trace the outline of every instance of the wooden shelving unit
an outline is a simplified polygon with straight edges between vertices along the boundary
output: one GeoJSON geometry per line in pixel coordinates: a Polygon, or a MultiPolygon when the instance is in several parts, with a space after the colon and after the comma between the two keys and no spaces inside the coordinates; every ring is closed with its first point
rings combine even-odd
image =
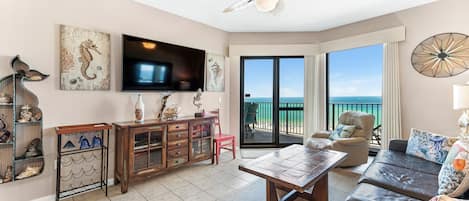
{"type": "Polygon", "coordinates": [[[38,98],[23,85],[25,81],[33,81],[26,79],[25,75],[19,73],[15,73],[0,79],[0,93],[4,94],[7,96],[11,97],[11,103],[0,103],[0,114],[3,118],[2,119],[7,126],[6,129],[11,134],[8,142],[4,143],[0,143],[0,178],[3,183],[13,182],[20,179],[15,178],[29,167],[38,170],[30,176],[22,179],[21,180],[36,176],[42,173],[44,167],[43,146],[42,148],[43,135],[42,112],[38,107],[38,98]],[[40,119],[35,121],[19,122],[21,109],[23,105],[29,105],[32,109],[32,113],[40,113],[40,119]],[[38,146],[40,155],[33,157],[24,157],[28,146],[35,138],[41,140],[38,146]],[[11,181],[5,181],[6,171],[10,166],[12,170],[12,176],[11,181]]]}

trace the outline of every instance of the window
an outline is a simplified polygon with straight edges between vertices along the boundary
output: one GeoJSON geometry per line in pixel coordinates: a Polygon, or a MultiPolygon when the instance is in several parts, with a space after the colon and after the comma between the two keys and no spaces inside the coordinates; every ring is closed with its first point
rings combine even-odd
{"type": "Polygon", "coordinates": [[[327,128],[333,130],[337,124],[340,114],[346,111],[360,111],[373,114],[375,117],[375,132],[371,142],[373,144],[379,145],[380,141],[379,134],[380,134],[382,111],[382,76],[383,54],[383,45],[377,45],[332,52],[328,53],[327,58],[327,87],[328,96],[327,101],[327,128]]]}

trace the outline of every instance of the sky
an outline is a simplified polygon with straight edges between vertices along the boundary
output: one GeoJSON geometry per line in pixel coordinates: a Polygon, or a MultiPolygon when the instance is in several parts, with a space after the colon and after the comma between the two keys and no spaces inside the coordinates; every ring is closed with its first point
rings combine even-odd
{"type": "Polygon", "coordinates": [[[382,77],[383,49],[381,44],[377,45],[357,48],[329,53],[329,94],[331,97],[346,96],[381,96],[382,84],[382,77]]]}
{"type": "MultiPolygon", "coordinates": [[[[269,59],[250,59],[245,61],[245,93],[251,94],[251,97],[272,97],[273,86],[273,60],[269,59]]],[[[282,58],[280,61],[280,97],[304,97],[304,58],[282,58]]]]}
{"type": "MultiPolygon", "coordinates": [[[[352,96],[381,96],[382,64],[382,45],[374,45],[365,47],[333,52],[329,53],[329,94],[331,97],[352,96]]],[[[247,59],[245,62],[245,76],[244,81],[245,93],[251,94],[251,97],[272,97],[273,86],[273,60],[269,59],[247,59]]],[[[280,97],[304,97],[304,58],[282,58],[280,61],[280,97]]]]}

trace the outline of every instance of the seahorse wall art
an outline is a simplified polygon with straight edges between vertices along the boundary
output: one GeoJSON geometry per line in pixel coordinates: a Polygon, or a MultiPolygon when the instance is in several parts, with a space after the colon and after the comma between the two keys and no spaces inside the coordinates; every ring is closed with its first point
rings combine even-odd
{"type": "Polygon", "coordinates": [[[110,90],[110,34],[64,25],[60,25],[60,86],[62,90],[110,90]]]}
{"type": "Polygon", "coordinates": [[[81,68],[81,73],[84,78],[88,80],[91,80],[96,79],[96,74],[94,74],[91,76],[88,75],[87,72],[86,72],[90,65],[90,64],[93,60],[93,56],[90,51],[92,50],[96,52],[97,54],[101,55],[97,47],[92,40],[89,39],[84,41],[80,44],[80,53],[81,57],[79,57],[79,61],[82,63],[81,68]]]}

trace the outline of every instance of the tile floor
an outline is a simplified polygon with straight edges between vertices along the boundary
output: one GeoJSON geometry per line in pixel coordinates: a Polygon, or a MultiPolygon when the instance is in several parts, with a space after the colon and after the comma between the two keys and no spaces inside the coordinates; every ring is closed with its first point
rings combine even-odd
{"type": "MultiPolygon", "coordinates": [[[[109,196],[105,197],[103,192],[99,190],[67,199],[67,201],[261,201],[265,200],[265,180],[250,174],[239,171],[237,166],[241,163],[252,159],[240,159],[232,160],[230,153],[222,153],[221,161],[220,165],[211,165],[209,161],[199,163],[189,167],[180,168],[163,175],[155,177],[143,183],[132,184],[127,194],[120,194],[120,186],[113,186],[109,188],[109,196]]],[[[358,179],[359,175],[348,173],[344,173],[344,171],[333,171],[329,176],[329,184],[330,200],[337,201],[342,201],[352,191],[358,179]]]]}

